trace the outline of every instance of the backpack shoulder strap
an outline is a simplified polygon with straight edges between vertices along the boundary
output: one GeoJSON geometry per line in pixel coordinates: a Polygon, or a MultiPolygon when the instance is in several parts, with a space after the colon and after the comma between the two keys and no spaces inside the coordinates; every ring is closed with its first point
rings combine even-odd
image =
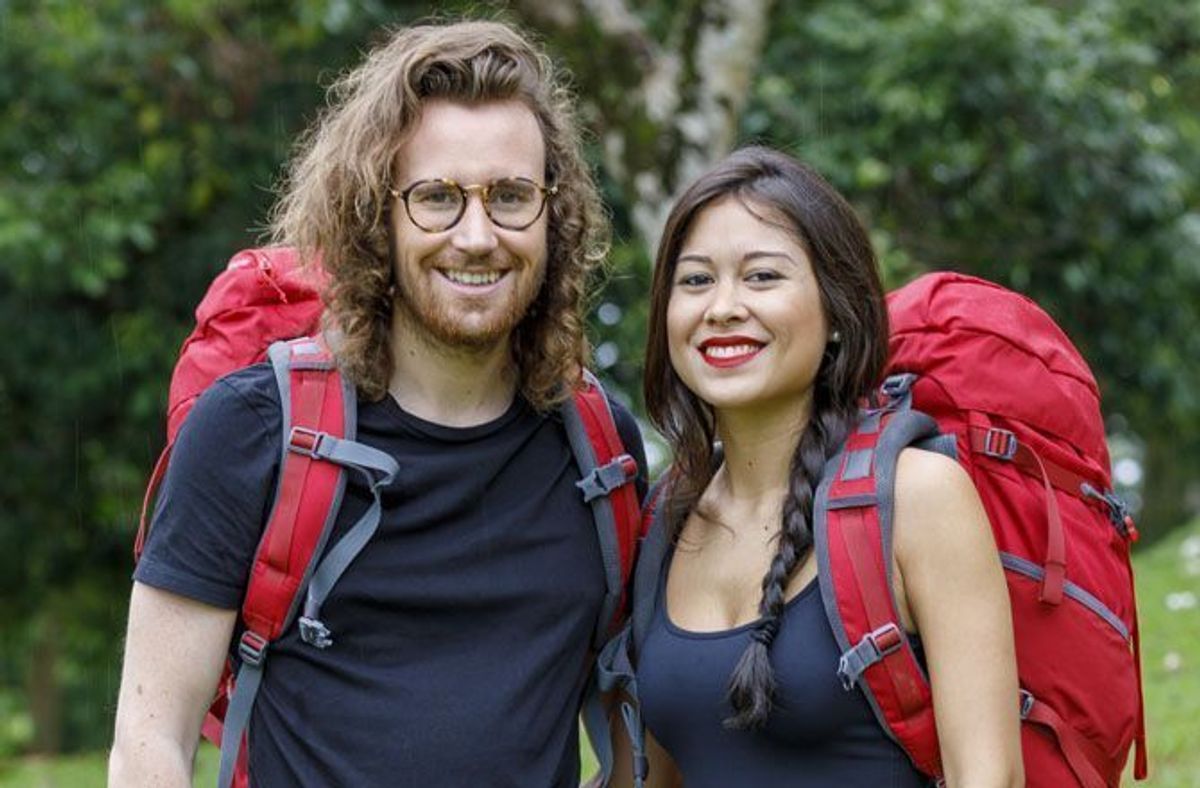
{"type": "Polygon", "coordinates": [[[631,585],[631,658],[636,659],[636,654],[644,641],[652,620],[662,574],[662,567],[671,543],[671,524],[668,520],[667,504],[670,475],[668,471],[653,485],[645,500],[641,530],[641,542],[631,585]]]}
{"type": "Polygon", "coordinates": [[[608,716],[613,712],[604,700],[615,691],[623,692],[619,709],[631,747],[635,788],[642,786],[648,772],[643,727],[634,664],[635,642],[644,637],[652,616],[660,571],[669,543],[668,525],[664,515],[663,496],[668,485],[668,475],[664,475],[649,491],[643,507],[641,523],[638,528],[640,545],[638,549],[631,584],[632,611],[630,620],[599,652],[582,704],[582,719],[599,767],[600,785],[607,785],[613,769],[612,730],[608,716]]]}
{"type": "Polygon", "coordinates": [[[606,580],[606,594],[593,640],[597,650],[619,626],[626,606],[625,588],[632,569],[639,528],[640,510],[635,483],[638,471],[636,460],[626,451],[616,426],[607,396],[597,378],[585,369],[583,385],[560,408],[570,446],[581,473],[581,480],[577,483],[585,501],[592,509],[603,560],[606,580]]]}
{"type": "Polygon", "coordinates": [[[814,505],[814,534],[819,580],[830,627],[843,652],[837,672],[847,690],[860,686],[883,730],[906,751],[915,766],[928,776],[942,776],[929,681],[901,626],[891,585],[894,485],[896,462],[901,449],[917,443],[928,445],[937,432],[936,423],[928,416],[906,409],[867,412],[837,455],[827,463],[814,505]]]}
{"type": "Polygon", "coordinates": [[[298,610],[300,589],[304,587],[336,517],[345,483],[342,467],[322,460],[317,451],[318,436],[352,439],[356,429],[356,399],[338,371],[330,351],[321,340],[308,338],[273,344],[268,353],[279,389],[282,420],[282,451],[275,497],[253,562],[242,607],[244,630],[238,648],[241,666],[225,713],[221,733],[220,786],[231,786],[240,751],[244,752],[244,733],[261,678],[267,648],[288,626],[298,610]]]}

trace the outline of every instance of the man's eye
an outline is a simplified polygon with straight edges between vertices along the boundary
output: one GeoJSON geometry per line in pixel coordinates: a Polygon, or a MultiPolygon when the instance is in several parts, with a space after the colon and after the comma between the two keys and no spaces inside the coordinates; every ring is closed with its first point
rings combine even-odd
{"type": "Polygon", "coordinates": [[[489,192],[489,201],[494,205],[504,206],[508,207],[526,205],[533,201],[533,195],[534,191],[532,187],[518,183],[496,183],[489,192]]]}
{"type": "Polygon", "coordinates": [[[426,189],[420,189],[413,192],[411,197],[416,203],[432,206],[444,206],[457,204],[458,200],[458,196],[456,191],[447,187],[437,187],[426,189]]]}

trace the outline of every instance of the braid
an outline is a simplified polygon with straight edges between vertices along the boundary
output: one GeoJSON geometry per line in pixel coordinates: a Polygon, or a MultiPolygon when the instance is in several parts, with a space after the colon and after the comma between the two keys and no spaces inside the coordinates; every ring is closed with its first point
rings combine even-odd
{"type": "Polygon", "coordinates": [[[786,583],[795,570],[811,552],[813,544],[812,520],[816,485],[819,481],[825,464],[841,444],[848,430],[853,412],[844,413],[836,409],[827,409],[813,417],[803,432],[793,457],[788,493],[784,500],[780,536],[776,553],[762,582],[763,594],[759,608],[762,617],[752,633],[750,642],[740,658],[730,678],[728,699],[735,713],[723,722],[727,728],[758,728],[764,726],[770,711],[776,684],[769,658],[769,650],[778,631],[785,602],[786,583]]]}

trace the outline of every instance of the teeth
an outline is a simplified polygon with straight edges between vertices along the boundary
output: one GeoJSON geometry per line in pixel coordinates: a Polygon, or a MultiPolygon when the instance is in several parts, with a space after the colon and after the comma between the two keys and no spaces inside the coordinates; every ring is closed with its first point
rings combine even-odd
{"type": "Polygon", "coordinates": [[[502,273],[498,271],[484,271],[480,272],[470,271],[451,270],[443,269],[442,274],[455,283],[473,286],[482,286],[496,283],[501,278],[502,273]]]}
{"type": "Polygon", "coordinates": [[[746,344],[744,345],[721,346],[713,345],[708,346],[703,350],[707,356],[718,358],[728,358],[751,354],[755,352],[759,349],[759,345],[752,345],[746,344]]]}

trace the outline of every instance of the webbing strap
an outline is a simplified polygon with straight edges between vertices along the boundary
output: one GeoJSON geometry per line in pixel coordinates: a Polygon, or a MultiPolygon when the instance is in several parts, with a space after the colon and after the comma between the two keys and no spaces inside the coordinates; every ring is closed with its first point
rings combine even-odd
{"type": "Polygon", "coordinates": [[[1053,734],[1069,766],[1084,788],[1109,788],[1117,783],[1110,783],[1102,776],[1112,769],[1106,756],[1078,732],[1064,721],[1051,707],[1035,699],[1031,694],[1022,691],[1022,717],[1025,721],[1045,727],[1053,734]]]}
{"type": "MultiPolygon", "coordinates": [[[[884,583],[887,573],[884,567],[878,565],[874,548],[878,541],[872,538],[872,533],[878,533],[879,527],[867,519],[877,517],[877,507],[866,509],[848,509],[839,511],[841,530],[872,633],[887,630],[890,625],[899,635],[899,629],[895,622],[889,592],[884,583]]],[[[914,682],[906,679],[900,659],[888,659],[890,655],[900,652],[898,643],[880,656],[895,691],[895,695],[905,717],[913,716],[925,706],[925,699],[914,682]]]]}
{"type": "Polygon", "coordinates": [[[1126,550],[1125,558],[1131,580],[1130,586],[1131,598],[1133,655],[1138,694],[1138,707],[1134,740],[1135,749],[1134,776],[1135,780],[1144,780],[1148,775],[1148,759],[1145,724],[1144,700],[1140,640],[1140,628],[1138,618],[1136,594],[1136,584],[1132,582],[1133,572],[1130,551],[1126,550]]]}
{"type": "MultiPolygon", "coordinates": [[[[602,701],[606,694],[623,691],[636,707],[638,703],[637,685],[629,653],[631,627],[627,624],[618,635],[608,641],[597,656],[594,670],[587,689],[582,710],[583,721],[599,765],[601,778],[600,785],[607,785],[613,770],[614,760],[608,709],[602,701]]],[[[623,702],[622,712],[630,742],[636,754],[640,751],[644,760],[644,737],[641,726],[640,714],[630,718],[631,713],[636,714],[636,708],[629,712],[625,711],[623,702]]],[[[635,769],[639,766],[635,756],[635,769]]]]}
{"type": "Polygon", "coordinates": [[[254,702],[261,683],[263,672],[261,661],[256,664],[244,660],[238,672],[233,693],[226,711],[220,747],[221,756],[218,780],[218,788],[231,788],[233,782],[238,756],[254,702]]]}
{"type": "Polygon", "coordinates": [[[326,435],[317,434],[311,446],[297,446],[295,439],[304,434],[294,429],[292,447],[294,451],[310,452],[315,456],[360,472],[366,479],[373,497],[371,505],[351,528],[321,560],[314,571],[308,585],[303,615],[300,620],[301,636],[307,643],[324,649],[333,643],[330,631],[320,620],[320,609],[337,581],[373,536],[379,525],[382,509],[381,488],[391,483],[399,471],[399,464],[388,454],[357,442],[342,440],[326,435]]]}
{"type": "Polygon", "coordinates": [[[971,429],[972,450],[993,458],[1012,462],[1036,478],[1040,478],[1044,488],[1047,518],[1047,539],[1043,567],[1045,572],[1039,594],[1039,600],[1049,605],[1058,605],[1062,602],[1066,573],[1066,555],[1064,530],[1054,490],[1055,484],[1050,474],[1054,473],[1061,482],[1079,481],[1072,491],[1069,487],[1065,489],[1075,495],[1082,495],[1083,478],[1051,463],[1046,462],[1030,447],[1019,442],[1011,431],[973,425],[971,429]]]}

